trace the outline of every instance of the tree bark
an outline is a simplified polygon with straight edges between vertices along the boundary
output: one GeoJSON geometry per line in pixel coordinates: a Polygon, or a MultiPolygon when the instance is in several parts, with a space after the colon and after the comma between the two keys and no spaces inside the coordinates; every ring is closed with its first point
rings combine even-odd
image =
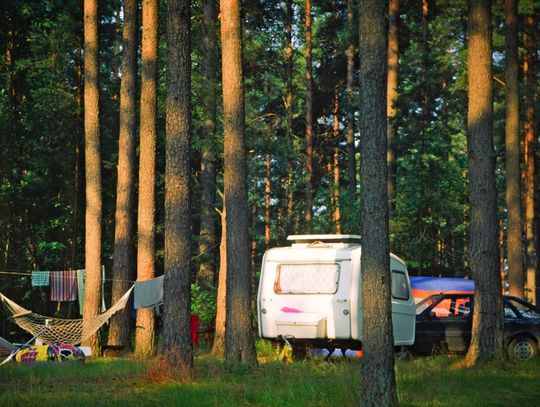
{"type": "Polygon", "coordinates": [[[360,59],[360,92],[362,99],[371,103],[362,103],[360,107],[361,159],[361,170],[362,250],[361,258],[362,280],[362,308],[363,354],[361,396],[360,406],[394,406],[398,405],[395,379],[390,289],[388,204],[387,145],[386,91],[387,69],[387,36],[385,20],[386,7],[384,2],[376,0],[361,0],[360,5],[360,39],[359,43],[360,59]]]}
{"type": "Polygon", "coordinates": [[[245,122],[242,59],[241,9],[239,0],[220,0],[221,20],[223,107],[224,141],[224,195],[227,219],[226,232],[227,258],[226,309],[225,364],[229,367],[241,364],[253,365],[257,363],[251,324],[250,293],[250,266],[248,224],[247,184],[245,149],[245,122]]]}
{"type": "Polygon", "coordinates": [[[201,162],[200,182],[201,186],[201,208],[199,253],[203,254],[197,277],[198,284],[206,290],[215,286],[216,274],[215,260],[216,232],[215,201],[216,180],[215,151],[217,80],[216,65],[217,61],[216,38],[216,11],[215,0],[205,0],[203,17],[204,27],[204,38],[205,58],[203,68],[203,72],[205,80],[205,87],[203,97],[204,110],[206,114],[202,126],[202,134],[203,148],[201,162]]]}
{"type": "MultiPolygon", "coordinates": [[[[133,253],[134,249],[134,218],[135,198],[134,194],[135,180],[134,172],[135,166],[135,158],[137,81],[137,62],[138,4],[137,0],[124,0],[124,22],[122,38],[122,76],[120,90],[119,146],[117,174],[117,187],[115,221],[115,231],[112,290],[112,303],[117,302],[129,288],[134,275],[133,253]]],[[[108,345],[130,347],[131,328],[130,321],[130,308],[126,307],[111,318],[109,332],[108,345]]]]}
{"type": "Polygon", "coordinates": [[[505,16],[506,59],[505,76],[506,121],[505,125],[506,163],[506,196],[507,218],[507,246],[509,294],[522,298],[524,297],[524,282],[525,278],[523,261],[522,226],[520,162],[519,108],[518,57],[518,23],[517,0],[504,0],[505,16]]]}
{"type": "Polygon", "coordinates": [[[492,138],[493,112],[492,80],[491,5],[490,0],[469,0],[468,39],[468,114],[467,118],[470,197],[470,239],[469,258],[475,284],[475,300],[472,327],[472,339],[465,361],[468,366],[479,365],[490,359],[503,356],[503,323],[501,285],[498,263],[497,202],[497,194],[495,180],[495,157],[492,138]]]}
{"type": "Polygon", "coordinates": [[[271,185],[271,154],[267,152],[265,159],[266,168],[265,189],[265,249],[267,251],[270,245],[271,233],[271,185]]]}
{"type": "MultiPolygon", "coordinates": [[[[139,192],[137,230],[138,234],[137,257],[137,280],[151,280],[155,275],[155,213],[156,209],[155,198],[155,173],[157,130],[157,71],[158,49],[158,5],[157,0],[142,0],[142,42],[141,46],[142,56],[140,120],[139,192]]],[[[153,308],[142,308],[137,311],[135,338],[135,351],[138,356],[147,356],[153,353],[155,333],[155,321],[153,308]]]]}
{"type": "Polygon", "coordinates": [[[397,107],[398,95],[399,59],[399,9],[400,5],[399,0],[391,0],[389,7],[388,62],[387,87],[387,111],[388,123],[387,136],[388,148],[387,153],[388,173],[388,190],[390,217],[391,217],[395,207],[396,183],[396,174],[395,165],[396,161],[395,152],[395,141],[397,134],[397,117],[398,111],[397,107]]]}
{"type": "Polygon", "coordinates": [[[312,229],[314,191],[313,178],[313,98],[313,84],[312,61],[312,43],[311,20],[311,0],[305,0],[305,33],[306,39],[305,50],[306,68],[305,73],[306,95],[306,128],[305,141],[306,163],[306,201],[305,224],[306,233],[311,233],[312,229]]]}
{"type": "MultiPolygon", "coordinates": [[[[101,276],[101,227],[102,205],[101,170],[100,135],[99,126],[99,76],[98,53],[99,48],[98,33],[98,7],[97,0],[84,0],[84,112],[85,146],[86,203],[85,228],[85,266],[86,272],[84,309],[83,314],[83,333],[90,322],[100,311],[100,307],[102,291],[101,276]]],[[[94,355],[100,355],[99,331],[83,342],[84,346],[90,347],[94,355]]]]}
{"type": "Polygon", "coordinates": [[[336,234],[341,234],[341,221],[340,198],[340,177],[339,146],[339,94],[337,86],[334,92],[333,124],[333,136],[334,140],[333,159],[333,202],[333,212],[332,217],[334,225],[334,230],[336,234]]]}
{"type": "Polygon", "coordinates": [[[218,284],[216,306],[215,333],[212,349],[212,354],[219,357],[224,354],[225,344],[226,320],[226,293],[227,271],[227,258],[226,235],[226,215],[225,204],[223,201],[223,209],[221,215],[221,225],[222,225],[220,249],[220,266],[218,278],[218,284]]]}
{"type": "Polygon", "coordinates": [[[532,14],[525,17],[525,31],[524,40],[526,52],[524,64],[524,80],[527,91],[525,97],[525,128],[524,143],[525,149],[524,153],[525,189],[525,218],[526,258],[526,296],[528,300],[536,304],[538,304],[536,275],[537,271],[538,263],[536,251],[536,241],[537,237],[535,228],[536,222],[535,210],[536,198],[535,191],[536,187],[536,167],[535,163],[536,147],[536,127],[534,90],[536,85],[535,60],[535,54],[536,50],[534,37],[535,31],[535,18],[532,14]]]}
{"type": "Polygon", "coordinates": [[[165,268],[164,291],[163,340],[163,354],[171,365],[179,368],[183,378],[190,379],[193,373],[193,349],[190,334],[190,275],[191,253],[190,183],[191,81],[190,33],[191,23],[190,1],[184,0],[170,0],[167,5],[167,88],[166,111],[166,158],[165,191],[165,268]]]}

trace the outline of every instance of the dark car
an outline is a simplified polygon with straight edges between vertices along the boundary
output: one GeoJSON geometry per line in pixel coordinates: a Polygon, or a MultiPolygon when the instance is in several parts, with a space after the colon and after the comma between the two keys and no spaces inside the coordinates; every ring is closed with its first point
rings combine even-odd
{"type": "MultiPolygon", "coordinates": [[[[471,340],[472,312],[474,304],[474,294],[468,293],[461,294],[449,293],[442,293],[429,296],[417,304],[415,344],[410,348],[414,354],[425,355],[436,353],[466,353],[471,340]]],[[[527,360],[538,354],[540,340],[540,309],[529,303],[518,298],[510,296],[504,296],[504,329],[509,357],[518,360],[527,360]]]]}

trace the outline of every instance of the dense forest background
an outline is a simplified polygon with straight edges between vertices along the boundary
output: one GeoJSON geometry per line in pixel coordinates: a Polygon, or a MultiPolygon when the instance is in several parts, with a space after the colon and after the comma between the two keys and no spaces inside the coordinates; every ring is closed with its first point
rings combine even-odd
{"type": "MultiPolygon", "coordinates": [[[[307,177],[305,153],[306,107],[304,1],[252,0],[243,5],[246,132],[252,264],[255,274],[265,249],[285,243],[287,234],[305,234],[306,190],[313,186],[312,233],[360,233],[359,189],[349,189],[351,177],[346,132],[358,119],[358,106],[366,102],[358,92],[357,30],[347,25],[347,0],[322,0],[312,3],[313,119],[313,178],[307,177]],[[355,44],[353,93],[347,91],[347,45],[355,44]],[[290,30],[292,49],[292,72],[288,61],[287,34],[290,30]]],[[[3,0],[0,13],[0,291],[9,291],[15,300],[32,299],[39,312],[40,292],[30,287],[29,270],[84,269],[84,171],[82,94],[83,90],[83,32],[82,3],[77,0],[3,0]]],[[[395,142],[395,195],[391,203],[390,235],[392,250],[406,261],[412,275],[463,276],[470,274],[467,255],[469,236],[466,119],[466,1],[401,0],[399,32],[399,74],[395,142]]],[[[220,221],[222,178],[222,129],[220,103],[215,140],[202,137],[206,114],[203,99],[209,86],[204,76],[205,50],[202,1],[192,2],[192,96],[193,146],[191,158],[194,198],[192,202],[193,237],[193,282],[202,262],[219,263],[220,221]],[[199,251],[201,177],[201,162],[204,151],[212,151],[216,168],[215,244],[199,251]]],[[[110,281],[112,274],[117,174],[123,14],[120,0],[100,1],[100,95],[103,196],[103,261],[106,272],[106,297],[110,296],[110,281]]],[[[501,2],[493,3],[494,141],[496,154],[502,269],[505,256],[505,82],[504,13],[501,2]]],[[[160,2],[157,176],[157,275],[163,273],[163,252],[165,140],[165,2],[160,2]]],[[[519,3],[520,68],[529,54],[536,64],[539,1],[523,1],[519,3]],[[525,16],[536,18],[526,33],[525,16]],[[526,48],[525,34],[533,44],[526,48]]],[[[520,72],[521,95],[530,94],[537,107],[538,82],[535,70],[533,83],[520,72]]],[[[362,134],[355,133],[355,167],[362,158],[358,146],[362,134]]],[[[521,135],[525,116],[522,111],[521,135]]]]}

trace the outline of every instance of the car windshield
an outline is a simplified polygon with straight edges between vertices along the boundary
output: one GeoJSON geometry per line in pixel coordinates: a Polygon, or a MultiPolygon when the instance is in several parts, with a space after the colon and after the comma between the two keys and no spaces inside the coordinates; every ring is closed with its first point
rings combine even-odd
{"type": "Polygon", "coordinates": [[[511,307],[505,305],[505,317],[516,317],[515,312],[511,308],[515,308],[519,313],[521,317],[526,318],[531,318],[540,319],[540,312],[533,306],[524,302],[522,302],[512,298],[508,298],[507,301],[511,307]]]}

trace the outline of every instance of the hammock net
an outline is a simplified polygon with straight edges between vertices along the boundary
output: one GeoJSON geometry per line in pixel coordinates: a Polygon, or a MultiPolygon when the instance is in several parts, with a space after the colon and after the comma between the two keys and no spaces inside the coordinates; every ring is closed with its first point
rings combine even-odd
{"type": "Polygon", "coordinates": [[[98,330],[114,314],[125,307],[133,288],[132,286],[118,301],[105,312],[87,320],[83,319],[61,319],[49,317],[34,313],[20,306],[0,293],[0,299],[12,315],[13,321],[19,326],[34,336],[42,339],[44,343],[62,342],[76,345],[88,338],[98,330]]]}

